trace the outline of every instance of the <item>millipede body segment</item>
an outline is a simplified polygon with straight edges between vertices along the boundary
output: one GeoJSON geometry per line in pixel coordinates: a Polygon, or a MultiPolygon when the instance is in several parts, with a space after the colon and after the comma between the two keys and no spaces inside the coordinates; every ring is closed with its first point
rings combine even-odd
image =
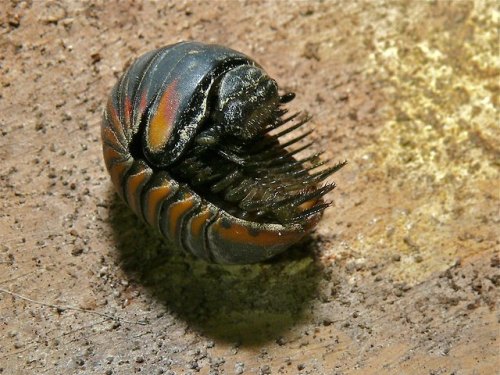
{"type": "Polygon", "coordinates": [[[346,163],[329,166],[319,153],[308,152],[309,118],[297,114],[288,115],[284,105],[295,97],[292,93],[279,94],[277,85],[256,62],[243,54],[222,46],[192,42],[182,42],[151,51],[138,58],[126,71],[113,88],[105,109],[101,128],[104,160],[116,190],[135,213],[178,247],[210,262],[242,264],[263,261],[283,251],[298,241],[314,227],[329,204],[324,202],[323,196],[334,188],[335,184],[323,182],[346,163]]]}

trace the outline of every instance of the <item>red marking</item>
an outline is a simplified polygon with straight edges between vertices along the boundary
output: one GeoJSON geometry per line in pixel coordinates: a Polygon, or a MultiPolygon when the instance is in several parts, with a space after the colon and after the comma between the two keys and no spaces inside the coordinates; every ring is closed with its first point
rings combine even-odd
{"type": "Polygon", "coordinates": [[[147,105],[147,101],[146,90],[144,90],[142,94],[141,99],[139,105],[139,112],[137,116],[136,114],[136,120],[140,119],[143,115],[147,105]]]}
{"type": "Polygon", "coordinates": [[[129,97],[127,96],[125,99],[125,122],[127,127],[130,128],[131,123],[132,107],[131,101],[129,97]]]}
{"type": "Polygon", "coordinates": [[[107,110],[110,121],[109,124],[114,131],[117,137],[122,144],[122,145],[126,145],[125,138],[125,137],[121,122],[120,122],[117,111],[113,104],[111,97],[108,101],[107,106],[107,110]]]}

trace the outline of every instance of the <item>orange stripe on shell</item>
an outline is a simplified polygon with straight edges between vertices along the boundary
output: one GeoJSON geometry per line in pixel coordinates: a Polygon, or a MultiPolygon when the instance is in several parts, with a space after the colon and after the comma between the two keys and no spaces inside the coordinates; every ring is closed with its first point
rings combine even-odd
{"type": "Polygon", "coordinates": [[[170,239],[175,242],[176,237],[176,233],[178,221],[182,219],[185,214],[194,207],[195,201],[192,195],[187,194],[185,198],[181,200],[171,204],[169,211],[169,225],[170,239]]]}
{"type": "Polygon", "coordinates": [[[214,230],[220,237],[222,239],[228,242],[249,244],[261,247],[267,247],[279,245],[286,245],[295,243],[301,239],[305,234],[302,232],[285,232],[255,229],[255,233],[250,233],[247,227],[237,223],[231,223],[230,226],[224,226],[221,221],[223,219],[218,219],[214,224],[214,230]]]}
{"type": "Polygon", "coordinates": [[[140,197],[137,197],[138,189],[145,180],[148,175],[147,170],[143,170],[137,174],[130,176],[127,180],[126,191],[127,197],[127,201],[130,206],[133,210],[138,216],[142,217],[140,205],[140,197]]]}
{"type": "MultiPolygon", "coordinates": [[[[124,161],[128,159],[129,157],[128,155],[121,153],[117,151],[113,148],[108,145],[104,145],[103,149],[103,153],[105,161],[107,166],[117,162],[124,161]]],[[[109,171],[109,166],[108,169],[109,171]]]]}
{"type": "Polygon", "coordinates": [[[210,218],[211,214],[210,210],[208,208],[204,211],[203,211],[192,218],[191,223],[191,232],[194,237],[199,237],[201,233],[203,225],[210,218]]]}
{"type": "Polygon", "coordinates": [[[177,92],[177,79],[172,84],[168,86],[162,96],[158,107],[150,122],[148,132],[148,140],[149,146],[154,153],[160,151],[167,142],[170,134],[173,128],[174,122],[179,104],[179,98],[177,92]]]}
{"type": "Polygon", "coordinates": [[[117,138],[114,132],[108,127],[103,127],[101,134],[101,136],[103,144],[107,144],[119,152],[123,153],[124,154],[128,154],[126,150],[117,138]]]}
{"type": "Polygon", "coordinates": [[[112,182],[116,190],[123,199],[123,190],[121,186],[121,181],[124,175],[129,168],[132,164],[132,160],[130,158],[125,161],[121,162],[110,162],[109,166],[107,161],[106,164],[111,177],[112,182]]]}
{"type": "Polygon", "coordinates": [[[123,147],[126,143],[126,140],[123,128],[121,123],[119,119],[117,111],[113,104],[111,97],[107,102],[107,106],[106,110],[108,115],[108,123],[115,134],[117,138],[123,147]]]}
{"type": "Polygon", "coordinates": [[[167,185],[163,185],[153,189],[148,193],[147,198],[145,210],[146,210],[146,219],[149,224],[155,227],[157,227],[158,222],[157,221],[158,213],[160,208],[160,204],[164,199],[168,197],[172,190],[172,187],[167,185]]]}

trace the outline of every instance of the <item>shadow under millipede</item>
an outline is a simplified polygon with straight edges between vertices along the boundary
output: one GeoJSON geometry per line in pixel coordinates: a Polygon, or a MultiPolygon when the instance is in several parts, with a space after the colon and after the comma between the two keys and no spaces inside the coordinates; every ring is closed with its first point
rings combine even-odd
{"type": "Polygon", "coordinates": [[[113,192],[111,220],[118,257],[125,272],[144,287],[152,297],[162,303],[168,311],[186,322],[193,329],[213,339],[252,345],[275,340],[296,324],[305,319],[313,304],[322,274],[321,267],[314,261],[310,245],[305,244],[294,247],[271,261],[259,264],[240,266],[227,266],[206,263],[191,256],[177,252],[156,233],[140,221],[113,192]]]}

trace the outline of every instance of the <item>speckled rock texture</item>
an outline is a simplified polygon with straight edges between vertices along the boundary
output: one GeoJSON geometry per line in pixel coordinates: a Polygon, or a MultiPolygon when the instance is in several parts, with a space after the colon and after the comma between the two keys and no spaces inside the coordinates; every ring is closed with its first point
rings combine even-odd
{"type": "Polygon", "coordinates": [[[500,368],[498,301],[499,269],[500,136],[499,119],[499,9],[496,1],[373,1],[266,1],[170,2],[3,1],[0,11],[0,374],[493,374],[500,368]],[[339,187],[327,196],[334,202],[309,240],[268,263],[248,266],[217,266],[175,252],[132,214],[113,191],[102,160],[99,131],[102,108],[111,87],[131,59],[148,50],[186,38],[223,44],[251,55],[285,88],[298,93],[291,107],[312,114],[317,148],[335,161],[347,159],[350,164],[334,177],[339,187]]]}

